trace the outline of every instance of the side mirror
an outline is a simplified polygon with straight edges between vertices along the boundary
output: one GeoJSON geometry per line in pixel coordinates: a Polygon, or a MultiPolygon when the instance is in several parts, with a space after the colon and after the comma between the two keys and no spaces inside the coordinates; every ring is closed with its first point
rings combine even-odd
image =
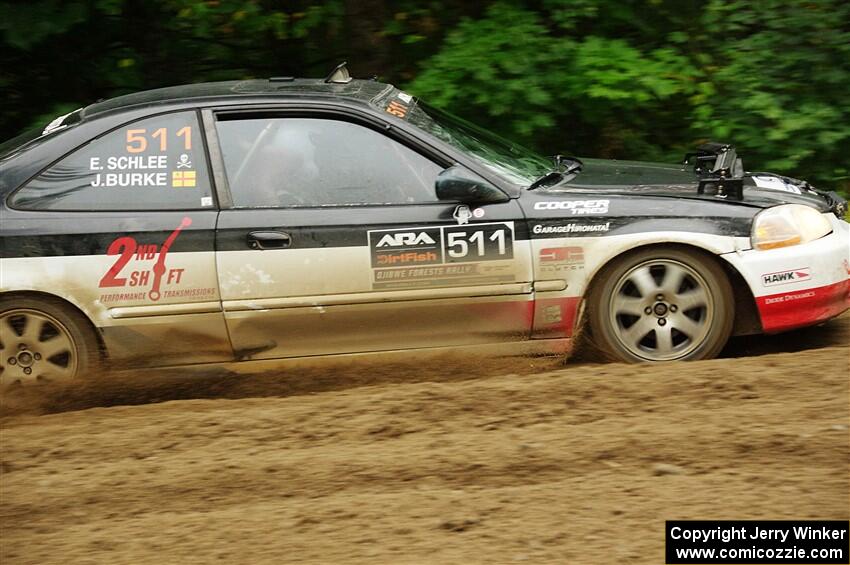
{"type": "Polygon", "coordinates": [[[461,165],[457,164],[442,171],[436,178],[435,186],[438,199],[473,204],[504,202],[509,200],[508,196],[495,186],[475,173],[461,165]]]}

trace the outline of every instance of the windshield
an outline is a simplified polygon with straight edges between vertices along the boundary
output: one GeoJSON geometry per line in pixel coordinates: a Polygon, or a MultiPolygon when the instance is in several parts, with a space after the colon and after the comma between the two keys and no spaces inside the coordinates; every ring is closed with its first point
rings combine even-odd
{"type": "Polygon", "coordinates": [[[512,142],[449,113],[435,108],[395,88],[373,100],[373,104],[393,115],[403,119],[454,147],[461,150],[495,173],[520,186],[528,186],[542,175],[553,169],[552,161],[519,144],[512,142]]]}

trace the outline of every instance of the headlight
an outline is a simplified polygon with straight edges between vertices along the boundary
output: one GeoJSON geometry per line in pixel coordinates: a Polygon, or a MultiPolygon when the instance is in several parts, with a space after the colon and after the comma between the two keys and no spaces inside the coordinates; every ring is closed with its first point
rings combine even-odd
{"type": "Polygon", "coordinates": [[[770,208],[758,214],[755,219],[752,232],[752,245],[757,249],[765,250],[795,245],[812,241],[820,238],[830,233],[832,229],[830,222],[826,217],[815,209],[808,206],[796,204],[790,204],[770,208]]]}

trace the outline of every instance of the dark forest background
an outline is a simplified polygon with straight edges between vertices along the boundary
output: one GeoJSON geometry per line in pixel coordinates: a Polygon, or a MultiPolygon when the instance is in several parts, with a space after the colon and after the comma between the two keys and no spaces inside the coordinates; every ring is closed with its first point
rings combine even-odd
{"type": "Polygon", "coordinates": [[[428,1],[338,0],[311,2],[268,0],[35,0],[16,2],[0,0],[0,138],[8,139],[24,128],[45,124],[53,117],[100,99],[134,91],[182,83],[286,75],[322,77],[344,59],[356,77],[378,76],[457,114],[549,154],[560,153],[590,156],[675,161],[699,142],[711,139],[735,143],[748,170],[767,170],[807,178],[823,188],[850,189],[850,3],[845,0],[649,0],[428,1]]]}

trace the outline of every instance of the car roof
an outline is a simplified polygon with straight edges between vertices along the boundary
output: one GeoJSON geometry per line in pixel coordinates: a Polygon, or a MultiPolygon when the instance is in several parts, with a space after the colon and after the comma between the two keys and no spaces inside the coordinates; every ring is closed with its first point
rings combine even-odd
{"type": "Polygon", "coordinates": [[[248,101],[253,98],[260,99],[279,98],[283,99],[324,97],[339,98],[362,103],[367,103],[379,94],[393,86],[372,80],[352,80],[346,83],[328,83],[321,79],[296,79],[289,77],[201,83],[167,87],[134,93],[97,102],[82,109],[81,117],[85,119],[108,113],[134,108],[191,102],[202,102],[207,103],[237,99],[248,101]]]}

